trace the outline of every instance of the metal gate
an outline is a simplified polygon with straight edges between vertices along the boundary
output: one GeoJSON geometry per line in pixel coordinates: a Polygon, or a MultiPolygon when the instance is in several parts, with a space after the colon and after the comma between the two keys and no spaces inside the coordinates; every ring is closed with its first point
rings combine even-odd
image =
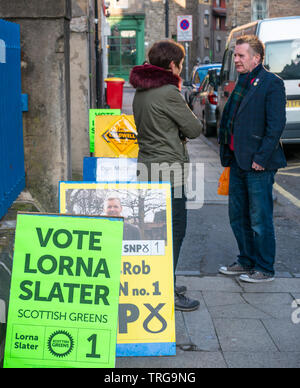
{"type": "Polygon", "coordinates": [[[24,150],[23,139],[22,112],[21,79],[20,32],[20,28],[18,24],[0,20],[0,219],[5,215],[10,206],[18,196],[25,186],[24,150]]]}

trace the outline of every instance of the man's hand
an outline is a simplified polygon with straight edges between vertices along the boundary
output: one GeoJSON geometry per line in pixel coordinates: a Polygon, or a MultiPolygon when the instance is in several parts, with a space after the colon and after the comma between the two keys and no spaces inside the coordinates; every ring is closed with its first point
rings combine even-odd
{"type": "Polygon", "coordinates": [[[266,169],[264,168],[258,164],[254,162],[253,161],[252,168],[253,169],[257,171],[263,171],[266,169]]]}

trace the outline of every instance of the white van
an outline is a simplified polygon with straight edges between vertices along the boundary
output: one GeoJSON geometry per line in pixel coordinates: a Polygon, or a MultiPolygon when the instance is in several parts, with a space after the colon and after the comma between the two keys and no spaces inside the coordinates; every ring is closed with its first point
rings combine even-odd
{"type": "Polygon", "coordinates": [[[283,79],[285,84],[287,97],[287,122],[285,130],[282,137],[282,142],[286,144],[295,143],[300,144],[300,15],[293,17],[287,17],[261,20],[238,27],[232,30],[228,38],[223,59],[220,81],[219,98],[217,110],[218,123],[222,114],[224,106],[230,94],[234,88],[238,75],[235,69],[234,60],[234,49],[236,40],[240,35],[256,34],[265,45],[266,51],[264,66],[270,71],[275,73],[283,79]]]}

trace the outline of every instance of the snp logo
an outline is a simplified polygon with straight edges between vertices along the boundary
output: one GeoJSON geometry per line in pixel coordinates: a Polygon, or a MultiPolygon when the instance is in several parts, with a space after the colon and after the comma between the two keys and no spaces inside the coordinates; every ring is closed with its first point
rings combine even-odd
{"type": "Polygon", "coordinates": [[[297,299],[293,301],[291,306],[292,306],[293,309],[295,309],[295,311],[293,311],[291,318],[293,323],[295,324],[299,324],[300,322],[300,299],[297,299]]]}
{"type": "Polygon", "coordinates": [[[5,40],[0,39],[0,63],[6,63],[6,45],[4,41],[5,40]]]}

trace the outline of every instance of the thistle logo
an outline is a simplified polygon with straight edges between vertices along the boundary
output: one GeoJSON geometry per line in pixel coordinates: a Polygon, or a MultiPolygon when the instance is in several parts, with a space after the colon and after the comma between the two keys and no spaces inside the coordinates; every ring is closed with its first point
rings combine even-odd
{"type": "Polygon", "coordinates": [[[63,330],[58,330],[51,334],[48,340],[47,346],[50,353],[54,356],[58,358],[62,358],[68,356],[72,351],[74,347],[74,341],[72,336],[67,331],[63,330]]]}
{"type": "Polygon", "coordinates": [[[123,116],[115,122],[106,132],[104,132],[102,136],[103,138],[115,152],[123,154],[127,154],[132,148],[137,146],[137,132],[135,126],[126,117],[123,116]]]}

